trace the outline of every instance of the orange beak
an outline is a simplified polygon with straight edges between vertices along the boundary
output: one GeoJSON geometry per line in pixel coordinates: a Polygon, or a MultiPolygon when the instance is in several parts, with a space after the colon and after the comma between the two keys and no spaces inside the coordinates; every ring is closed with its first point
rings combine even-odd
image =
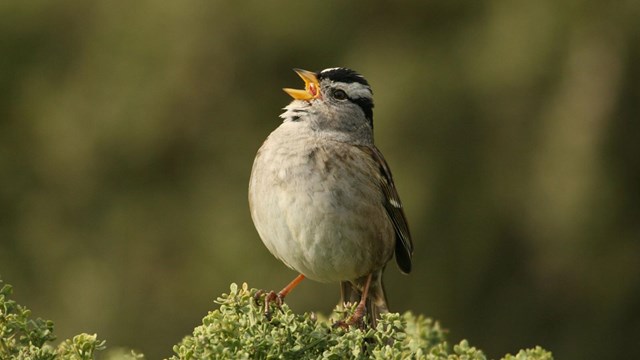
{"type": "Polygon", "coordinates": [[[319,89],[320,89],[319,83],[315,73],[306,70],[298,69],[293,70],[304,80],[305,84],[305,90],[286,88],[282,89],[293,98],[297,100],[309,100],[320,97],[319,89]]]}

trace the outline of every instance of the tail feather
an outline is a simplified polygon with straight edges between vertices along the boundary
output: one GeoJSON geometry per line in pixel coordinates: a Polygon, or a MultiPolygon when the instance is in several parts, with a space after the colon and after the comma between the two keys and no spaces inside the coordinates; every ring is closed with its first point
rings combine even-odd
{"type": "Polygon", "coordinates": [[[341,289],[341,293],[340,306],[343,306],[348,303],[352,303],[351,304],[359,302],[361,294],[354,286],[351,282],[347,281],[343,281],[340,283],[341,289]]]}
{"type": "Polygon", "coordinates": [[[387,303],[386,296],[381,277],[379,277],[377,283],[370,288],[366,306],[367,310],[367,321],[369,325],[374,329],[381,314],[388,313],[389,311],[387,303]]]}

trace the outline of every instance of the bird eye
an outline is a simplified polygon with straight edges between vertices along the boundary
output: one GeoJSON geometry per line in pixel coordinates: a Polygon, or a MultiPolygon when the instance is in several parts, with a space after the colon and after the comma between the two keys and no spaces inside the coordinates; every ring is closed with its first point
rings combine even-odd
{"type": "Polygon", "coordinates": [[[332,94],[335,99],[339,100],[343,100],[347,99],[347,95],[345,91],[340,89],[335,89],[332,94]]]}

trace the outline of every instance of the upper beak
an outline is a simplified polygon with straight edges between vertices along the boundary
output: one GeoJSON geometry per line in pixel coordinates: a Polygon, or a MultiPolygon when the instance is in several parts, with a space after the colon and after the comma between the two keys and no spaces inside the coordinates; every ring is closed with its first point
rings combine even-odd
{"type": "Polygon", "coordinates": [[[304,80],[305,84],[305,90],[286,88],[282,89],[288,94],[295,99],[300,100],[309,100],[320,97],[319,88],[319,83],[315,73],[306,70],[298,69],[293,70],[304,80]]]}

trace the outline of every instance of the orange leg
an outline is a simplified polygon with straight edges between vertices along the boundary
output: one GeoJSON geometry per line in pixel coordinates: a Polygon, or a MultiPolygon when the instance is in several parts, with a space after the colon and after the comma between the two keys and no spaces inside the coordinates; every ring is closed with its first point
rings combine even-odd
{"type": "Polygon", "coordinates": [[[277,296],[282,300],[283,299],[287,296],[289,292],[293,290],[301,281],[305,279],[305,275],[300,274],[280,291],[277,296]]]}
{"type": "Polygon", "coordinates": [[[355,310],[353,315],[346,321],[340,320],[333,324],[334,327],[341,327],[346,328],[351,325],[359,324],[362,320],[364,316],[366,308],[366,302],[368,295],[369,287],[372,280],[373,273],[368,275],[367,280],[365,283],[361,298],[355,310]]]}
{"type": "Polygon", "coordinates": [[[347,322],[350,326],[356,324],[360,322],[364,316],[365,311],[366,307],[366,300],[368,296],[369,287],[372,279],[373,274],[369,274],[369,275],[365,284],[361,298],[359,303],[356,308],[354,313],[347,322]]]}
{"type": "MultiPolygon", "coordinates": [[[[279,308],[283,303],[285,298],[301,281],[305,279],[304,275],[300,274],[286,286],[282,290],[277,293],[271,291],[265,295],[265,299],[264,308],[264,312],[267,317],[270,317],[270,312],[269,303],[274,302],[279,308]]],[[[255,296],[256,302],[261,295],[262,295],[263,291],[258,291],[255,296]]]]}

